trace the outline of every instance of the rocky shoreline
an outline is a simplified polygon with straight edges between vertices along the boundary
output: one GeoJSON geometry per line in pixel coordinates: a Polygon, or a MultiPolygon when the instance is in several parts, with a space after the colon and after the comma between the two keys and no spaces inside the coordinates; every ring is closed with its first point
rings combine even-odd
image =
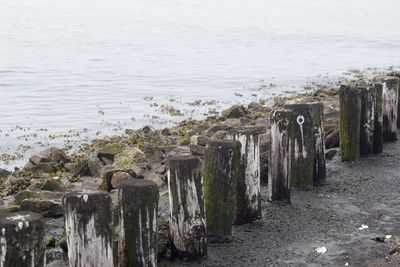
{"type": "MultiPolygon", "coordinates": [[[[191,155],[204,156],[206,144],[211,140],[220,140],[225,138],[231,129],[244,126],[256,126],[264,129],[260,137],[261,173],[261,180],[264,185],[267,181],[268,144],[269,138],[268,132],[270,111],[275,108],[290,103],[298,103],[319,101],[324,104],[325,129],[326,137],[326,155],[328,160],[334,159],[338,152],[339,138],[339,127],[338,123],[339,113],[338,87],[336,82],[320,86],[318,90],[309,91],[286,97],[276,97],[272,105],[267,107],[265,103],[253,102],[246,106],[236,105],[224,111],[218,116],[211,116],[199,121],[191,120],[184,121],[172,127],[161,129],[157,129],[147,126],[137,130],[127,129],[124,135],[95,140],[91,143],[83,146],[77,151],[70,153],[59,148],[51,147],[31,156],[25,167],[17,168],[13,171],[0,170],[1,190],[1,200],[0,213],[21,210],[39,212],[45,217],[48,235],[47,242],[47,259],[49,263],[54,262],[52,266],[62,265],[66,257],[65,252],[66,248],[65,237],[63,230],[63,211],[61,200],[65,192],[72,189],[96,189],[101,188],[110,192],[115,206],[117,201],[116,190],[120,182],[128,179],[139,178],[149,179],[157,183],[160,188],[159,227],[159,258],[162,264],[169,265],[167,259],[174,259],[174,251],[169,247],[168,232],[168,193],[166,181],[167,177],[167,171],[166,162],[169,157],[180,155],[191,155]]],[[[358,73],[353,78],[364,78],[362,74],[358,73]]],[[[337,82],[348,82],[343,79],[337,82]]]]}

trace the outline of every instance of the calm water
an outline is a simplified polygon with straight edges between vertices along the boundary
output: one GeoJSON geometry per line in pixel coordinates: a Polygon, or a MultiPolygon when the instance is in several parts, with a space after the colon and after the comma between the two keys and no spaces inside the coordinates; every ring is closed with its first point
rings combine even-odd
{"type": "MultiPolygon", "coordinates": [[[[0,148],[6,150],[23,142],[25,133],[36,133],[43,142],[48,140],[47,135],[64,133],[71,129],[88,129],[87,134],[107,130],[116,124],[122,127],[136,127],[147,123],[153,114],[158,113],[160,107],[150,107],[150,102],[175,104],[184,109],[187,101],[195,99],[215,99],[221,101],[218,105],[223,106],[238,99],[234,92],[251,95],[255,99],[283,90],[281,85],[266,92],[251,91],[261,84],[271,82],[290,86],[303,84],[308,77],[327,74],[336,75],[350,68],[381,67],[400,64],[400,0],[392,0],[200,0],[0,0],[0,101],[1,127],[0,148]],[[144,100],[145,96],[155,96],[151,102],[144,100]],[[42,127],[48,129],[43,135],[42,127]]],[[[192,116],[199,116],[203,112],[196,112],[192,116]]]]}

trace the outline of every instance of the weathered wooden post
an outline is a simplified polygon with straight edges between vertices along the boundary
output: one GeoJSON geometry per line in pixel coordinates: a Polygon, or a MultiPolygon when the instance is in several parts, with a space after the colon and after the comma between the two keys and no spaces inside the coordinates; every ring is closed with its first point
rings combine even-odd
{"type": "Polygon", "coordinates": [[[292,115],[288,117],[291,131],[289,133],[290,175],[290,183],[292,187],[305,188],[311,188],[316,183],[325,181],[325,162],[324,143],[323,139],[324,135],[323,120],[323,107],[322,103],[308,103],[306,104],[296,104],[286,105],[284,108],[291,111],[292,115]]]}
{"type": "Polygon", "coordinates": [[[241,128],[236,128],[229,131],[226,137],[229,140],[238,140],[241,144],[241,159],[242,175],[238,177],[237,186],[237,196],[234,224],[240,224],[249,223],[257,219],[261,218],[261,206],[260,183],[260,148],[258,135],[266,131],[259,127],[239,127],[241,128]]]}
{"type": "Polygon", "coordinates": [[[321,184],[325,183],[326,179],[326,169],[325,146],[325,139],[324,116],[324,105],[320,102],[313,102],[307,104],[311,107],[314,136],[313,143],[314,141],[314,173],[313,177],[314,185],[321,184]]]}
{"type": "Polygon", "coordinates": [[[119,254],[118,261],[119,266],[123,267],[140,266],[156,266],[157,242],[157,218],[158,210],[159,190],[157,184],[151,180],[143,179],[132,179],[121,182],[119,186],[119,206],[120,210],[119,219],[119,237],[118,250],[119,254]]]}
{"type": "Polygon", "coordinates": [[[220,141],[212,141],[208,143],[206,147],[204,169],[203,167],[204,179],[204,194],[205,200],[206,222],[208,234],[211,239],[216,238],[225,238],[230,236],[232,231],[232,224],[234,217],[234,211],[236,203],[236,197],[237,181],[240,175],[242,175],[240,163],[241,155],[241,145],[239,141],[225,140],[220,141]]]}
{"type": "Polygon", "coordinates": [[[365,156],[371,154],[373,154],[374,150],[374,136],[375,120],[376,98],[376,90],[374,86],[366,85],[368,86],[358,86],[360,92],[361,98],[361,104],[360,127],[360,147],[359,151],[361,156],[365,156]]]}
{"type": "Polygon", "coordinates": [[[343,161],[354,161],[358,159],[360,155],[360,131],[361,109],[361,97],[359,88],[351,86],[341,85],[339,94],[340,106],[340,128],[339,132],[340,138],[340,144],[341,156],[343,161]]]}
{"type": "Polygon", "coordinates": [[[374,124],[373,145],[374,143],[373,153],[376,154],[382,153],[383,149],[383,95],[383,86],[381,83],[377,83],[375,84],[374,84],[376,100],[375,103],[375,113],[374,124]]]}
{"type": "Polygon", "coordinates": [[[13,213],[8,213],[0,215],[0,227],[1,231],[0,236],[0,267],[18,267],[45,266],[46,262],[45,249],[46,251],[45,238],[45,227],[43,219],[40,214],[29,212],[17,212],[13,213]]]}
{"type": "Polygon", "coordinates": [[[203,165],[201,159],[196,156],[177,156],[169,159],[168,176],[168,181],[170,208],[170,235],[179,256],[189,260],[193,260],[207,255],[207,237],[205,217],[203,190],[202,186],[203,184],[203,165]]]}
{"type": "MultiPolygon", "coordinates": [[[[389,72],[388,76],[396,77],[400,79],[400,71],[394,71],[390,73],[389,72]]],[[[397,127],[400,128],[400,116],[398,115],[397,120],[397,127]]],[[[400,110],[400,100],[398,100],[398,114],[399,114],[400,110]]],[[[400,99],[400,82],[399,84],[398,90],[399,94],[398,99],[400,99]]]]}
{"type": "Polygon", "coordinates": [[[88,266],[114,266],[113,247],[112,209],[112,202],[110,197],[107,192],[98,190],[76,190],[65,194],[63,200],[66,235],[68,250],[69,266],[73,267],[88,266]]]}
{"type": "Polygon", "coordinates": [[[276,110],[271,113],[270,121],[271,127],[270,150],[268,164],[268,186],[269,200],[272,201],[287,200],[290,204],[290,172],[289,168],[290,160],[289,142],[291,111],[287,110],[276,110]]]}
{"type": "Polygon", "coordinates": [[[393,77],[385,77],[383,85],[383,137],[384,141],[397,141],[397,130],[398,108],[399,81],[399,78],[391,76],[393,77]]]}

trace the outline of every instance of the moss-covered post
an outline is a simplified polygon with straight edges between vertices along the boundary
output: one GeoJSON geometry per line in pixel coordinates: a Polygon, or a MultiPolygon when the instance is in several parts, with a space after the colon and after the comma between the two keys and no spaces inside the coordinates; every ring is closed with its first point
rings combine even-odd
{"type": "Polygon", "coordinates": [[[204,169],[203,167],[204,183],[203,187],[204,191],[207,230],[210,238],[225,238],[230,236],[232,232],[232,224],[234,217],[234,211],[236,203],[236,197],[237,181],[240,175],[242,175],[240,163],[241,155],[241,145],[239,141],[225,140],[220,141],[212,141],[208,143],[206,147],[204,169]]]}
{"type": "Polygon", "coordinates": [[[201,159],[196,156],[177,156],[169,159],[168,170],[168,181],[170,208],[170,235],[179,257],[189,260],[194,260],[207,255],[207,237],[205,217],[203,190],[203,173],[202,175],[203,165],[201,159]]]}
{"type": "Polygon", "coordinates": [[[374,83],[376,101],[375,102],[375,108],[374,129],[374,137],[373,135],[374,140],[374,144],[373,153],[376,154],[382,153],[383,149],[383,95],[383,85],[380,83],[376,83],[375,85],[374,83]]]}
{"type": "Polygon", "coordinates": [[[311,109],[313,127],[314,137],[313,141],[314,143],[314,173],[313,177],[314,185],[321,184],[325,183],[326,179],[326,169],[325,146],[325,139],[324,116],[324,105],[320,102],[313,102],[308,104],[311,109]]]}
{"type": "Polygon", "coordinates": [[[29,212],[17,212],[13,213],[8,213],[0,215],[0,267],[19,267],[46,266],[45,253],[46,248],[45,241],[45,227],[43,218],[40,214],[29,212]]]}
{"type": "Polygon", "coordinates": [[[397,130],[398,108],[399,81],[399,78],[391,76],[384,79],[383,88],[383,137],[384,141],[397,141],[397,130]]]}
{"type": "Polygon", "coordinates": [[[276,110],[271,113],[270,121],[271,125],[270,150],[268,164],[268,192],[270,201],[286,201],[290,203],[290,172],[289,167],[290,161],[289,144],[290,124],[289,124],[292,112],[288,110],[276,110]]]}
{"type": "Polygon", "coordinates": [[[360,155],[360,131],[361,109],[361,97],[359,88],[351,86],[342,85],[339,92],[340,108],[340,131],[339,129],[341,157],[343,161],[354,161],[358,159],[360,155]]]}
{"type": "Polygon", "coordinates": [[[157,184],[151,180],[143,179],[132,179],[121,182],[119,186],[119,209],[120,207],[119,222],[118,263],[120,267],[143,266],[156,266],[157,242],[157,219],[159,195],[159,190],[157,184]]]}
{"type": "Polygon", "coordinates": [[[229,131],[226,137],[229,140],[238,140],[241,144],[241,159],[242,175],[238,177],[237,186],[237,198],[235,212],[235,218],[234,223],[239,224],[250,223],[255,220],[261,218],[261,206],[260,183],[260,156],[259,135],[264,131],[259,127],[239,127],[241,128],[236,128],[229,131]]]}
{"type": "Polygon", "coordinates": [[[98,190],[75,190],[65,194],[63,198],[64,215],[65,223],[66,237],[68,249],[69,266],[73,267],[88,266],[114,266],[113,247],[112,207],[111,199],[107,192],[98,190]]]}
{"type": "Polygon", "coordinates": [[[374,136],[375,120],[376,98],[376,90],[374,86],[367,85],[369,86],[362,86],[358,87],[360,92],[361,98],[361,104],[360,127],[360,156],[366,156],[374,153],[374,136]]]}

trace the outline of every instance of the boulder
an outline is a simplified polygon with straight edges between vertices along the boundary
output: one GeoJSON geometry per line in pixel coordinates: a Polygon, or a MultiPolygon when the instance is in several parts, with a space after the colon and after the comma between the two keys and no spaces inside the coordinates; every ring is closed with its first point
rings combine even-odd
{"type": "Polygon", "coordinates": [[[113,188],[118,188],[119,184],[123,181],[130,179],[134,179],[134,177],[128,173],[127,172],[123,172],[119,171],[113,174],[111,180],[111,184],[113,188]]]}
{"type": "Polygon", "coordinates": [[[15,204],[19,205],[21,204],[23,200],[31,198],[38,198],[42,197],[42,195],[36,192],[35,192],[28,190],[24,190],[19,192],[15,195],[14,202],[15,204]]]}
{"type": "Polygon", "coordinates": [[[192,154],[193,155],[204,156],[205,154],[205,150],[207,149],[203,146],[200,146],[192,144],[190,145],[189,146],[190,150],[192,154]]]}
{"type": "Polygon", "coordinates": [[[265,110],[264,106],[259,103],[260,102],[256,102],[252,101],[254,102],[249,103],[248,108],[249,110],[256,111],[261,111],[261,112],[265,110]]]}
{"type": "Polygon", "coordinates": [[[224,140],[226,136],[229,133],[226,131],[219,131],[215,133],[211,138],[211,140],[224,140]]]}
{"type": "Polygon", "coordinates": [[[334,148],[339,147],[339,129],[336,129],[331,132],[331,133],[326,136],[326,140],[325,144],[326,148],[334,148]]]}
{"type": "Polygon", "coordinates": [[[116,143],[112,144],[109,144],[102,148],[98,150],[97,155],[98,159],[99,159],[106,164],[108,164],[113,161],[114,161],[114,156],[120,153],[124,150],[126,146],[122,144],[116,143]]]}
{"type": "Polygon", "coordinates": [[[58,179],[48,179],[44,181],[43,182],[40,188],[42,190],[58,192],[62,192],[65,191],[65,187],[62,182],[58,179]]]}
{"type": "Polygon", "coordinates": [[[58,164],[63,165],[67,162],[68,162],[68,158],[63,150],[56,147],[50,147],[42,151],[37,154],[32,155],[28,161],[34,165],[38,165],[44,163],[49,163],[49,162],[58,164]]]}
{"type": "Polygon", "coordinates": [[[11,173],[11,172],[5,169],[0,168],[0,178],[4,178],[10,175],[11,173]]]}
{"type": "Polygon", "coordinates": [[[124,172],[128,174],[134,178],[141,179],[145,178],[142,176],[137,175],[137,174],[134,170],[130,169],[112,169],[104,172],[103,176],[102,185],[101,187],[106,190],[109,191],[110,191],[113,189],[115,189],[112,184],[112,179],[114,174],[118,172],[124,172]]]}
{"type": "Polygon", "coordinates": [[[103,164],[97,157],[93,156],[88,161],[88,165],[89,171],[91,176],[96,177],[101,177],[103,173],[103,164]]]}
{"type": "Polygon", "coordinates": [[[209,138],[205,136],[195,135],[190,138],[190,143],[194,145],[202,146],[206,146],[210,140],[209,138]]]}
{"type": "Polygon", "coordinates": [[[222,116],[225,118],[238,118],[246,116],[247,112],[247,111],[244,106],[240,105],[235,105],[227,109],[222,112],[222,116]]]}
{"type": "Polygon", "coordinates": [[[20,206],[20,210],[23,211],[29,211],[38,213],[43,214],[41,215],[45,217],[56,218],[63,216],[63,207],[60,201],[51,200],[34,198],[30,198],[28,199],[24,199],[21,204],[20,206]]]}
{"type": "Polygon", "coordinates": [[[223,127],[220,125],[214,125],[212,126],[208,129],[202,133],[204,135],[208,137],[212,137],[216,132],[223,130],[223,127]]]}
{"type": "Polygon", "coordinates": [[[113,167],[114,166],[118,168],[124,168],[129,169],[127,168],[132,168],[132,164],[136,166],[138,162],[147,162],[146,157],[143,151],[136,147],[128,147],[119,153],[115,155],[113,167]]]}

